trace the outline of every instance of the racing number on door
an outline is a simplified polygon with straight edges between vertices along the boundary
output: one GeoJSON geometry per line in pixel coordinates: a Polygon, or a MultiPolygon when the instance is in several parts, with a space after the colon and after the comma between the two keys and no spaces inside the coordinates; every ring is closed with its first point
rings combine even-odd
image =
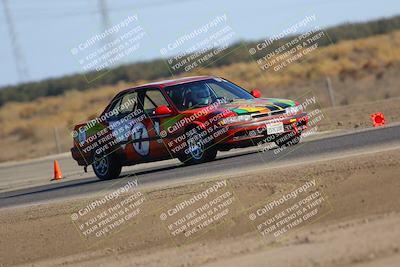
{"type": "Polygon", "coordinates": [[[143,137],[143,128],[139,128],[141,129],[138,129],[139,137],[138,136],[139,142],[137,143],[138,145],[138,149],[141,150],[142,150],[142,141],[141,141],[143,137]]]}
{"type": "Polygon", "coordinates": [[[149,137],[148,132],[145,125],[143,123],[139,122],[133,126],[132,132],[133,146],[136,152],[141,155],[144,156],[148,155],[149,151],[149,137]]]}

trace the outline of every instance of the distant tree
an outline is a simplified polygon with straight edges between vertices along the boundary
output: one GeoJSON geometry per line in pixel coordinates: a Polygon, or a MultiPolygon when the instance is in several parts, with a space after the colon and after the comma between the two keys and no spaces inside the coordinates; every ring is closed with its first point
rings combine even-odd
{"type": "MultiPolygon", "coordinates": [[[[164,59],[151,60],[152,61],[123,65],[110,69],[110,72],[100,78],[96,79],[98,73],[92,72],[81,74],[68,75],[63,77],[43,80],[43,81],[20,84],[15,86],[8,86],[0,88],[0,106],[10,101],[22,102],[31,101],[40,97],[53,96],[59,95],[69,90],[78,90],[82,91],[87,89],[105,85],[112,85],[121,81],[152,80],[170,76],[170,71],[164,59]]],[[[356,23],[348,23],[326,29],[326,31],[330,38],[324,38],[320,40],[319,46],[325,46],[335,43],[345,40],[359,39],[400,29],[400,16],[382,19],[368,22],[356,23]]],[[[240,62],[246,62],[252,60],[246,49],[238,49],[244,46],[253,47],[257,42],[238,42],[229,47],[226,51],[236,51],[233,53],[229,53],[217,61],[213,62],[205,67],[217,67],[240,62]]],[[[264,53],[272,51],[282,45],[295,36],[291,36],[274,42],[264,53]]],[[[174,74],[179,74],[179,72],[174,72],[174,74]]]]}

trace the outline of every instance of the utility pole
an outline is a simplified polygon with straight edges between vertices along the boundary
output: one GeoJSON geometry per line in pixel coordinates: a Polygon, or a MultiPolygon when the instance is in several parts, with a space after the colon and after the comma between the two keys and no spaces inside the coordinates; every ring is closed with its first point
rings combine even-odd
{"type": "MultiPolygon", "coordinates": [[[[107,5],[106,0],[99,0],[98,4],[99,4],[100,13],[101,17],[102,25],[102,30],[104,31],[110,28],[110,20],[109,18],[107,5]]],[[[104,40],[104,44],[106,44],[113,40],[111,35],[107,35],[109,36],[104,40]]]]}
{"type": "Polygon", "coordinates": [[[27,65],[24,58],[21,48],[18,41],[17,34],[14,23],[9,6],[9,4],[8,0],[2,0],[3,4],[6,22],[11,40],[11,44],[13,48],[13,52],[18,75],[20,83],[26,81],[29,77],[27,65]]]}
{"type": "Polygon", "coordinates": [[[61,148],[59,138],[58,129],[57,127],[53,127],[54,136],[57,152],[59,155],[61,152],[61,148]]]}
{"type": "Polygon", "coordinates": [[[332,84],[331,80],[329,76],[327,76],[326,79],[326,85],[330,99],[332,107],[335,107],[336,106],[332,84]]]}

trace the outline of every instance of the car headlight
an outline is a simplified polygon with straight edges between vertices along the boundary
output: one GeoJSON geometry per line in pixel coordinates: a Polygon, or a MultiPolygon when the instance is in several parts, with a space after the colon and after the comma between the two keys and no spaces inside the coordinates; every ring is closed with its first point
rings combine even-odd
{"type": "Polygon", "coordinates": [[[290,107],[286,108],[285,110],[287,115],[291,115],[296,114],[302,111],[302,106],[300,105],[296,105],[298,106],[290,107]]]}
{"type": "Polygon", "coordinates": [[[221,120],[220,123],[221,125],[232,124],[234,123],[248,121],[252,119],[251,115],[242,115],[238,116],[228,117],[221,120]]]}

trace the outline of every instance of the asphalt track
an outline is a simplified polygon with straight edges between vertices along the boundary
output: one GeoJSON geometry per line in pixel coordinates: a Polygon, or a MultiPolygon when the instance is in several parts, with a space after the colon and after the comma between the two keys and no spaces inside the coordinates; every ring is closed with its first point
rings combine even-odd
{"type": "Polygon", "coordinates": [[[356,150],[367,150],[377,146],[394,146],[400,144],[400,124],[396,126],[377,128],[322,138],[316,140],[303,142],[296,146],[285,149],[279,153],[275,153],[271,150],[264,152],[244,152],[240,154],[220,156],[214,161],[198,165],[188,166],[173,163],[162,166],[140,169],[135,172],[123,172],[119,179],[107,181],[101,181],[94,177],[56,183],[22,189],[0,193],[0,208],[59,200],[99,193],[117,188],[131,180],[138,177],[140,187],[152,186],[157,187],[171,183],[192,181],[198,179],[207,179],[227,173],[235,173],[242,172],[258,168],[267,168],[278,164],[281,165],[290,164],[303,161],[311,158],[316,159],[333,154],[339,155],[356,150]]]}

